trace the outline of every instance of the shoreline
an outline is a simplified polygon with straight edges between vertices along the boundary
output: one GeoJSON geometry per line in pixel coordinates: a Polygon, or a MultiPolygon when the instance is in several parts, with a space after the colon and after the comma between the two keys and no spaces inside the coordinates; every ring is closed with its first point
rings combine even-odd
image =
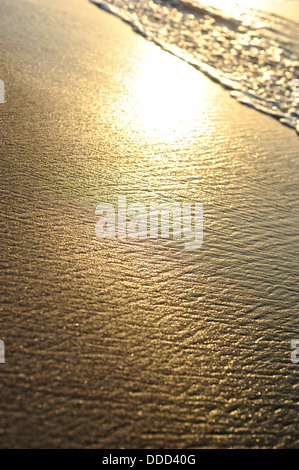
{"type": "Polygon", "coordinates": [[[1,448],[298,448],[298,367],[291,363],[290,343],[298,334],[298,215],[298,135],[273,119],[234,101],[225,90],[193,68],[132,32],[129,26],[86,1],[61,2],[2,0],[0,76],[6,86],[6,101],[0,107],[2,177],[1,220],[1,338],[5,344],[6,364],[0,364],[1,388],[1,448]],[[98,240],[95,231],[95,207],[102,202],[114,204],[122,193],[130,204],[139,201],[147,207],[151,201],[204,203],[204,235],[202,248],[188,253],[175,240],[98,240]]]}

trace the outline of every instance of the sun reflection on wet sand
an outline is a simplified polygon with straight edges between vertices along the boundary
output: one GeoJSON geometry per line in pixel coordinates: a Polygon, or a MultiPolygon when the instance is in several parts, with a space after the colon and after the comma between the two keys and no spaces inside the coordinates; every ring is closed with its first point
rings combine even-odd
{"type": "Polygon", "coordinates": [[[198,121],[199,114],[198,103],[203,100],[208,92],[207,87],[207,82],[201,74],[195,73],[191,66],[166,53],[158,54],[152,48],[152,56],[144,58],[144,62],[139,68],[134,81],[127,82],[125,85],[134,97],[133,102],[128,103],[124,102],[124,95],[120,95],[116,100],[120,110],[118,121],[119,127],[127,127],[136,132],[143,134],[148,139],[158,139],[162,142],[170,142],[187,137],[194,129],[205,126],[206,117],[204,113],[204,105],[202,112],[202,122],[198,121]],[[186,75],[188,78],[186,84],[186,75]]]}

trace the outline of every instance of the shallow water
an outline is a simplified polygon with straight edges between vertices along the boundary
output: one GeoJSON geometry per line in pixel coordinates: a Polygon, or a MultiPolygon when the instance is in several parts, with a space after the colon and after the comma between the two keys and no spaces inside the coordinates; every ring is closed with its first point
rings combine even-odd
{"type": "Polygon", "coordinates": [[[299,99],[296,91],[299,87],[299,64],[299,22],[299,5],[290,3],[290,9],[295,12],[293,20],[262,10],[250,8],[243,3],[237,6],[234,2],[218,2],[202,3],[191,0],[137,0],[130,2],[123,0],[104,0],[92,2],[113,13],[130,23],[135,31],[198,68],[212,78],[231,90],[231,95],[241,102],[278,119],[284,124],[294,128],[299,132],[299,99]]]}

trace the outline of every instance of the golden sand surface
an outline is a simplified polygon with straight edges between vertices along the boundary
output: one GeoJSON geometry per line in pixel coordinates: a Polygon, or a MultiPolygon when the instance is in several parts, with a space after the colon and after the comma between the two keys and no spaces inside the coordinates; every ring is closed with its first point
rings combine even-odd
{"type": "Polygon", "coordinates": [[[0,364],[0,447],[170,448],[225,447],[298,447],[298,365],[290,362],[290,342],[298,336],[298,135],[271,118],[239,104],[227,92],[187,64],[133,33],[130,27],[86,1],[1,0],[0,25],[0,77],[5,83],[5,104],[0,104],[1,200],[1,296],[0,337],[5,343],[5,364],[0,364]],[[115,204],[119,194],[126,194],[129,202],[200,202],[204,204],[204,241],[202,249],[187,251],[179,240],[98,239],[95,234],[95,207],[102,201],[115,204]]]}

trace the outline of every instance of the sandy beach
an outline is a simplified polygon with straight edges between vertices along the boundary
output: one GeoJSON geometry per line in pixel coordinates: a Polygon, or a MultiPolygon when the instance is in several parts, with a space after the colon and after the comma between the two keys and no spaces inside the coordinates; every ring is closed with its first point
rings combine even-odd
{"type": "Polygon", "coordinates": [[[274,119],[237,102],[222,87],[191,66],[133,32],[129,25],[87,1],[2,0],[0,10],[0,78],[5,82],[5,103],[0,103],[1,153],[1,305],[0,338],[5,344],[5,364],[0,364],[0,448],[298,448],[299,364],[291,363],[291,341],[299,337],[298,300],[299,223],[298,218],[299,183],[298,134],[274,119]],[[148,206],[151,201],[204,203],[204,242],[199,250],[186,250],[180,240],[99,239],[95,232],[95,207],[102,202],[117,204],[118,195],[126,195],[128,203],[139,202],[148,206]]]}

